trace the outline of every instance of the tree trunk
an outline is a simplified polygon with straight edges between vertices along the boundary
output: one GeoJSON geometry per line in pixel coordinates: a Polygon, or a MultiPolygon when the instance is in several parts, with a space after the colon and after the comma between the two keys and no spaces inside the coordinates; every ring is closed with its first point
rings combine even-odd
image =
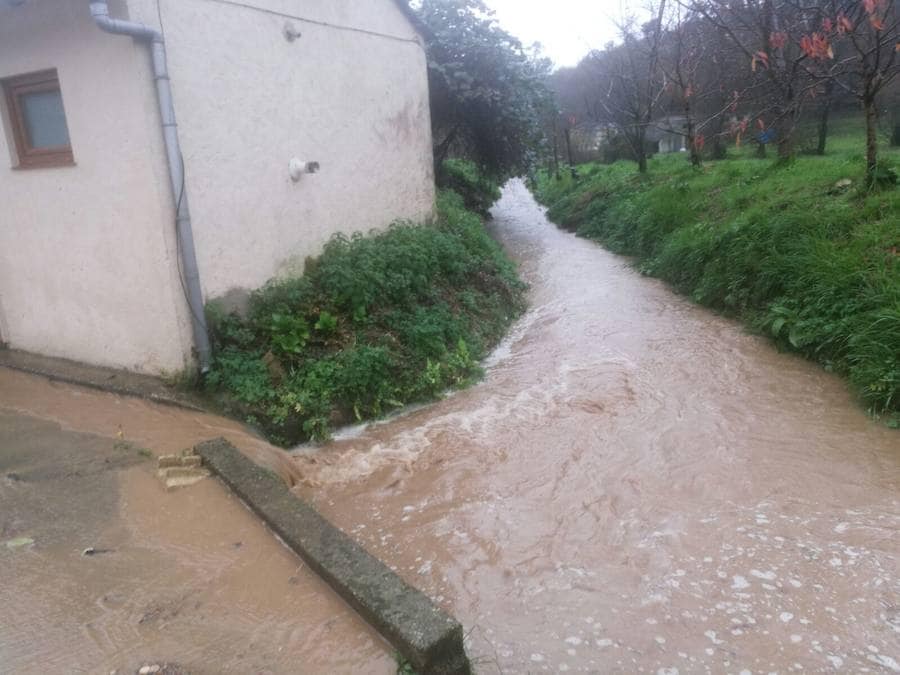
{"type": "Polygon", "coordinates": [[[867,183],[873,184],[876,175],[878,154],[877,139],[877,109],[874,96],[866,96],[863,100],[866,124],[866,175],[867,183]]]}
{"type": "Polygon", "coordinates": [[[818,139],[816,151],[816,154],[821,156],[825,155],[828,131],[828,127],[830,111],[830,103],[826,102],[820,116],[818,131],[818,139]]]}
{"type": "Polygon", "coordinates": [[[443,163],[456,137],[458,131],[458,127],[454,127],[439,145],[435,147],[433,152],[434,172],[437,183],[440,185],[443,177],[443,163]]]}
{"type": "Polygon", "coordinates": [[[712,148],[711,151],[711,155],[712,159],[719,160],[725,159],[727,155],[727,148],[725,142],[723,142],[724,122],[724,116],[720,115],[715,122],[712,148]]]}
{"type": "Polygon", "coordinates": [[[892,146],[900,146],[900,123],[895,123],[893,132],[892,137],[892,146]]]}
{"type": "Polygon", "coordinates": [[[645,133],[642,132],[638,134],[635,145],[636,160],[638,165],[638,171],[642,174],[647,172],[648,168],[645,133]]]}
{"type": "Polygon", "coordinates": [[[760,159],[765,159],[767,155],[767,145],[761,142],[758,142],[756,150],[756,157],[760,159]]]}
{"type": "Polygon", "coordinates": [[[556,180],[560,180],[561,178],[559,168],[559,158],[558,137],[558,133],[556,124],[554,121],[553,138],[553,158],[554,172],[556,180]]]}
{"type": "Polygon", "coordinates": [[[713,139],[713,142],[711,150],[711,156],[713,160],[724,160],[727,154],[725,146],[722,141],[720,135],[716,134],[713,139]]]}
{"type": "Polygon", "coordinates": [[[790,160],[794,158],[793,125],[792,120],[786,120],[779,122],[776,126],[776,141],[779,160],[790,160]]]}
{"type": "Polygon", "coordinates": [[[687,98],[685,97],[684,109],[685,119],[685,130],[690,160],[693,167],[698,168],[701,166],[701,158],[697,142],[695,127],[692,115],[692,110],[687,98]]]}
{"type": "Polygon", "coordinates": [[[818,141],[816,150],[816,154],[821,156],[825,155],[828,131],[829,120],[832,102],[832,94],[834,86],[833,80],[828,80],[825,86],[824,99],[819,121],[818,130],[818,141]]]}
{"type": "Polygon", "coordinates": [[[638,161],[637,159],[639,173],[647,173],[648,167],[646,154],[643,150],[639,152],[638,161]]]}

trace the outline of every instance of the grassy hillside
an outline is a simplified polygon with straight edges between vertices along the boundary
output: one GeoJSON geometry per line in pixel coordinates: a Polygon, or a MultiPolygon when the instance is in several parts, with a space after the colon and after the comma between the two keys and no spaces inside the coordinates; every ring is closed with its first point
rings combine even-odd
{"type": "Polygon", "coordinates": [[[214,338],[214,364],[205,384],[226,410],[262,428],[273,441],[285,444],[327,437],[334,425],[377,417],[406,403],[434,398],[449,387],[464,386],[480,374],[478,361],[495,345],[524,306],[523,291],[513,264],[488,235],[479,216],[465,209],[461,196],[446,190],[438,198],[438,218],[430,224],[397,223],[385,232],[332,239],[320,257],[309,261],[302,277],[275,280],[252,295],[247,315],[226,314],[215,301],[207,307],[214,338]]]}
{"type": "MultiPolygon", "coordinates": [[[[633,163],[581,165],[577,180],[563,173],[561,180],[542,173],[534,189],[553,221],[616,252],[635,256],[642,272],[664,279],[696,301],[740,318],[751,327],[772,337],[782,348],[795,351],[849,377],[871,414],[885,415],[892,426],[900,420],[900,188],[885,188],[873,193],[862,189],[865,144],[861,133],[845,128],[839,136],[831,139],[826,157],[802,156],[788,166],[753,157],[752,147],[734,151],[729,159],[708,163],[699,171],[691,168],[683,155],[656,156],[651,162],[649,176],[637,176],[633,163]]],[[[883,144],[885,164],[900,165],[900,152],[883,144]]]]}

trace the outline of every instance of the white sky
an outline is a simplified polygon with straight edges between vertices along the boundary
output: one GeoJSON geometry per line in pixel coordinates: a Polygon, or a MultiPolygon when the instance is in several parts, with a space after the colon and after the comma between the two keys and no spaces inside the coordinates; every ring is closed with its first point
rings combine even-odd
{"type": "Polygon", "coordinates": [[[552,59],[557,66],[573,66],[592,49],[601,47],[617,37],[616,21],[629,11],[628,0],[485,0],[496,13],[496,17],[503,28],[517,37],[527,46],[536,41],[542,44],[545,55],[552,59]]]}

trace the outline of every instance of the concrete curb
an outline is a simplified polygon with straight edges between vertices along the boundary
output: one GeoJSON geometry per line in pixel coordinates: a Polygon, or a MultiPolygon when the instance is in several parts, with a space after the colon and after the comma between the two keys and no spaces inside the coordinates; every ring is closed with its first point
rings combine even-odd
{"type": "Polygon", "coordinates": [[[294,495],[277,476],[252,462],[224,439],[217,439],[195,446],[207,467],[240,498],[294,551],[423,675],[469,675],[471,668],[464,649],[462,626],[419,591],[410,586],[353,540],[294,495]]]}
{"type": "Polygon", "coordinates": [[[57,381],[121,395],[145,399],[153,402],[187,409],[198,412],[209,412],[209,408],[199,398],[184,392],[177,391],[168,386],[159,378],[126,371],[96,366],[92,366],[54,357],[48,357],[18,350],[0,348],[0,366],[57,381]]]}

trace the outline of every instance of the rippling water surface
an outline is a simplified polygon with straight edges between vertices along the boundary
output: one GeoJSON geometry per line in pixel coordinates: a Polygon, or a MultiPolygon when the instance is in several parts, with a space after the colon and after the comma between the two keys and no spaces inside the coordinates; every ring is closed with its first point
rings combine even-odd
{"type": "Polygon", "coordinates": [[[482,672],[566,671],[641,672],[900,671],[900,435],[867,418],[842,381],[678,296],[657,281],[639,276],[624,259],[551,226],[521,183],[512,182],[493,212],[495,233],[519,260],[530,287],[531,308],[488,362],[486,381],[441,402],[343,436],[314,454],[296,453],[299,472],[316,485],[295,488],[384,560],[458,616],[470,631],[470,650],[482,672]]]}

